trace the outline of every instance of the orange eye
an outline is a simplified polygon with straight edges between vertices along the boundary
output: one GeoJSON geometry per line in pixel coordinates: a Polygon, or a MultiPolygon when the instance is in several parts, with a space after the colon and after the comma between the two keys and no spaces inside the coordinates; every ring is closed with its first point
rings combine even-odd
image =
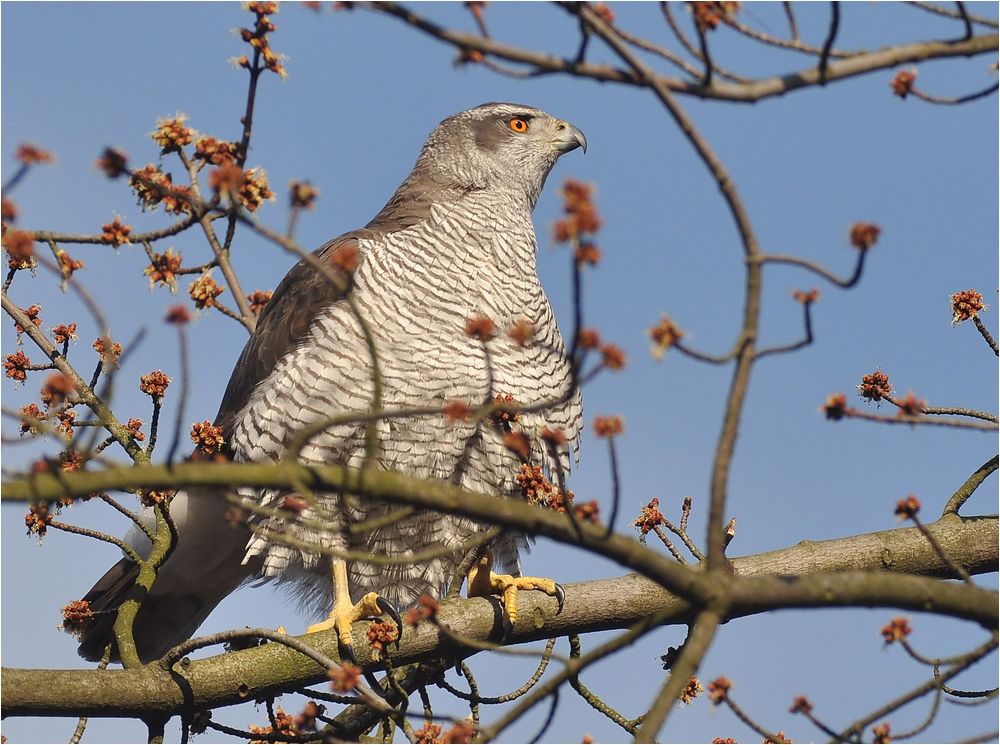
{"type": "Polygon", "coordinates": [[[509,125],[512,130],[516,132],[521,133],[528,131],[528,124],[526,120],[521,118],[514,118],[509,121],[509,125]]]}

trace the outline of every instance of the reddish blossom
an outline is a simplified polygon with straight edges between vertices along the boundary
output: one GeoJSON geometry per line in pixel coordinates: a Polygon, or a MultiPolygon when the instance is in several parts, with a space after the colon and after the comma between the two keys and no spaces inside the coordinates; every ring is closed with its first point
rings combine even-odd
{"type": "Polygon", "coordinates": [[[577,339],[579,347],[584,350],[597,349],[601,344],[601,339],[597,330],[590,328],[581,328],[578,333],[577,339]]]}
{"type": "Polygon", "coordinates": [[[0,198],[0,219],[6,222],[16,220],[18,209],[16,205],[12,200],[5,198],[0,198]]]}
{"type": "Polygon", "coordinates": [[[661,320],[657,325],[649,329],[648,334],[653,343],[651,353],[655,359],[661,359],[665,352],[683,338],[684,334],[667,315],[661,313],[661,320]]]}
{"type": "Polygon", "coordinates": [[[291,204],[294,209],[314,209],[316,200],[319,194],[319,190],[308,182],[302,182],[293,180],[290,185],[290,198],[291,204]]]}
{"type": "Polygon", "coordinates": [[[697,27],[702,33],[717,28],[720,23],[728,19],[738,11],[740,6],[739,2],[699,2],[690,2],[690,6],[697,27]]]}
{"type": "Polygon", "coordinates": [[[29,534],[36,534],[40,539],[44,537],[53,519],[48,503],[41,503],[39,504],[30,506],[28,512],[25,516],[25,524],[29,534]]]}
{"type": "Polygon", "coordinates": [[[250,305],[250,309],[255,315],[259,315],[270,301],[273,294],[272,290],[264,291],[257,290],[246,297],[250,305]]]}
{"type": "Polygon", "coordinates": [[[564,219],[556,222],[553,228],[556,241],[561,243],[580,240],[582,236],[595,234],[600,229],[602,222],[592,201],[593,186],[567,178],[562,188],[562,193],[564,197],[564,211],[568,216],[564,219]]]}
{"type": "Polygon", "coordinates": [[[326,709],[310,699],[307,703],[300,714],[295,718],[294,723],[298,731],[312,731],[316,729],[316,720],[326,709]]]}
{"type": "Polygon", "coordinates": [[[333,690],[338,693],[344,694],[349,692],[355,688],[360,681],[361,677],[361,670],[349,662],[344,662],[338,667],[332,668],[329,673],[333,690]]]}
{"type": "Polygon", "coordinates": [[[202,422],[193,424],[191,428],[190,436],[200,452],[206,455],[210,455],[220,451],[225,442],[223,435],[223,431],[221,426],[214,426],[207,420],[202,422]]]}
{"type": "Polygon", "coordinates": [[[799,696],[794,699],[793,705],[790,709],[790,713],[797,713],[810,714],[813,708],[813,706],[805,696],[799,696]]]}
{"type": "MultiPolygon", "coordinates": [[[[309,506],[307,500],[297,496],[288,495],[283,498],[279,508],[280,510],[296,514],[300,514],[307,510],[309,506]]],[[[194,438],[194,432],[191,437],[194,438]]]]}
{"type": "Polygon", "coordinates": [[[529,503],[537,505],[547,501],[555,489],[545,476],[542,468],[536,465],[522,464],[519,472],[515,478],[520,487],[522,495],[529,503]]]}
{"type": "Polygon", "coordinates": [[[208,180],[208,184],[211,189],[216,192],[229,194],[237,192],[240,187],[244,184],[245,178],[244,171],[234,162],[228,162],[209,172],[208,180]]]}
{"type": "Polygon", "coordinates": [[[920,510],[920,502],[914,495],[910,494],[905,500],[899,500],[895,509],[894,514],[902,518],[914,518],[920,510]]]}
{"type": "Polygon", "coordinates": [[[75,471],[82,467],[83,463],[82,455],[73,449],[68,449],[59,453],[57,460],[61,469],[68,472],[75,471]]]}
{"type": "Polygon", "coordinates": [[[659,498],[653,498],[647,505],[642,508],[640,516],[629,524],[637,527],[643,536],[655,528],[664,524],[665,519],[658,507],[659,503],[659,498]]]}
{"type": "Polygon", "coordinates": [[[626,356],[624,351],[616,345],[612,344],[608,344],[601,347],[602,362],[603,366],[613,371],[620,371],[625,367],[626,361],[626,356]]]}
{"type": "Polygon", "coordinates": [[[599,416],[595,417],[594,422],[594,428],[596,436],[610,438],[623,434],[623,422],[621,417],[616,415],[607,417],[599,416]]]}
{"type": "Polygon", "coordinates": [[[495,325],[491,319],[481,314],[476,314],[467,320],[465,329],[465,333],[469,336],[485,343],[492,339],[495,334],[495,325]]]}
{"type": "Polygon", "coordinates": [[[138,489],[136,493],[141,504],[146,507],[152,507],[158,505],[168,504],[176,492],[168,490],[164,491],[149,489],[138,489]]]}
{"type": "Polygon", "coordinates": [[[21,349],[14,353],[6,355],[4,364],[6,376],[17,382],[22,382],[26,380],[27,372],[30,368],[31,364],[30,358],[27,357],[21,349]]]}
{"type": "Polygon", "coordinates": [[[15,153],[15,159],[26,165],[31,165],[44,163],[48,163],[54,161],[54,156],[51,152],[43,150],[35,145],[27,143],[21,143],[15,153]]]}
{"type": "Polygon", "coordinates": [[[106,366],[112,364],[117,365],[118,359],[123,351],[120,343],[112,342],[106,337],[100,337],[93,343],[92,347],[101,357],[102,364],[106,366]]]}
{"type": "Polygon", "coordinates": [[[197,309],[203,309],[216,306],[216,298],[224,292],[226,288],[217,284],[209,273],[205,273],[196,280],[189,284],[189,294],[197,309]]]}
{"type": "Polygon", "coordinates": [[[442,733],[440,739],[442,743],[455,745],[462,744],[471,743],[476,733],[475,728],[471,722],[463,720],[455,723],[452,728],[442,733]]]}
{"type": "Polygon", "coordinates": [[[393,621],[389,620],[373,620],[370,623],[366,633],[368,639],[371,644],[373,651],[377,650],[378,653],[384,653],[389,644],[394,643],[398,643],[399,637],[399,629],[393,621]]]}
{"type": "Polygon", "coordinates": [[[23,435],[29,432],[32,434],[37,434],[39,425],[45,416],[36,403],[30,403],[21,407],[20,413],[22,418],[19,426],[20,434],[23,435]]]}
{"type": "Polygon", "coordinates": [[[162,148],[161,154],[180,151],[185,146],[193,142],[194,131],[183,123],[188,119],[184,114],[178,114],[174,118],[157,120],[157,128],[150,136],[162,148]]]}
{"type": "Polygon", "coordinates": [[[361,257],[356,242],[352,241],[347,241],[339,245],[329,253],[329,261],[337,268],[345,273],[350,275],[354,273],[360,265],[361,257]]]}
{"type": "Polygon", "coordinates": [[[441,727],[431,722],[426,722],[424,726],[420,729],[415,731],[415,743],[422,745],[428,745],[442,742],[439,738],[441,731],[441,727]]]}
{"type": "Polygon", "coordinates": [[[890,730],[890,726],[888,722],[886,722],[881,725],[876,725],[872,727],[873,738],[872,742],[877,745],[884,745],[891,742],[890,730]]]}
{"type": "Polygon", "coordinates": [[[127,160],[127,155],[122,151],[111,147],[107,147],[96,161],[94,165],[103,171],[108,178],[114,179],[119,177],[128,173],[127,160]]]}
{"type": "Polygon", "coordinates": [[[107,223],[102,225],[101,239],[116,248],[125,243],[130,243],[129,236],[132,230],[131,226],[123,224],[120,218],[116,217],[111,223],[107,223]]]}
{"type": "Polygon", "coordinates": [[[910,633],[912,633],[912,629],[909,625],[907,619],[900,617],[894,617],[891,622],[882,628],[879,633],[884,637],[885,643],[887,645],[892,643],[905,641],[910,633]]]}
{"type": "Polygon", "coordinates": [[[3,240],[8,254],[8,268],[17,270],[32,268],[34,261],[34,252],[33,247],[34,239],[33,234],[25,231],[13,230],[6,234],[3,240]]]}
{"type": "Polygon", "coordinates": [[[564,429],[562,428],[549,429],[548,427],[543,427],[539,433],[540,438],[551,445],[558,446],[562,446],[566,444],[567,440],[564,429]]]}
{"type": "Polygon", "coordinates": [[[922,413],[927,401],[917,399],[914,393],[910,391],[905,398],[896,400],[895,402],[899,408],[899,416],[917,416],[922,413]]]}
{"type": "Polygon", "coordinates": [[[61,608],[63,616],[63,620],[59,627],[67,632],[76,635],[81,634],[89,621],[94,617],[88,601],[84,600],[76,600],[61,608]]]}
{"type": "Polygon", "coordinates": [[[892,386],[888,376],[876,369],[872,374],[864,375],[862,379],[862,383],[856,387],[860,397],[872,401],[878,402],[892,393],[892,386]]]}
{"type": "Polygon", "coordinates": [[[415,628],[420,623],[429,619],[435,618],[440,609],[440,606],[437,600],[425,592],[420,597],[415,606],[408,611],[406,615],[406,624],[415,628]]]}
{"type": "Polygon", "coordinates": [[[690,704],[692,700],[700,696],[704,690],[702,685],[697,677],[691,677],[688,683],[678,700],[683,704],[690,704]]]}
{"type": "Polygon", "coordinates": [[[592,9],[597,16],[605,23],[610,26],[612,25],[615,18],[614,12],[603,2],[593,4],[592,9]]]}
{"type": "Polygon", "coordinates": [[[533,323],[527,319],[522,318],[513,323],[508,331],[508,335],[518,346],[523,347],[533,338],[535,331],[533,323]]]}
{"type": "Polygon", "coordinates": [[[218,140],[214,137],[201,136],[195,142],[195,158],[215,166],[227,166],[235,163],[238,147],[237,143],[218,140]]]}
{"type": "Polygon", "coordinates": [[[168,323],[180,325],[187,324],[191,319],[191,315],[187,308],[182,304],[177,304],[172,306],[168,307],[166,316],[164,320],[168,323]]]}
{"type": "Polygon", "coordinates": [[[708,685],[708,695],[713,704],[718,704],[728,698],[728,693],[732,687],[731,681],[724,677],[720,677],[708,685]]]}
{"type": "Polygon", "coordinates": [[[76,329],[78,324],[73,323],[69,324],[60,324],[52,328],[52,332],[54,340],[57,344],[60,344],[77,339],[76,329]]]}
{"type": "Polygon", "coordinates": [[[77,270],[84,268],[85,264],[81,261],[73,259],[70,255],[61,249],[57,249],[56,255],[59,265],[60,273],[63,279],[68,279],[77,270]]]}
{"type": "MultiPolygon", "coordinates": [[[[42,327],[42,321],[39,316],[41,309],[40,305],[34,304],[26,309],[20,309],[27,317],[30,322],[37,328],[42,327]]],[[[15,329],[19,336],[25,330],[20,324],[15,322],[15,329]]]]}
{"type": "Polygon", "coordinates": [[[443,408],[443,412],[448,422],[450,423],[458,421],[466,421],[468,417],[469,409],[468,405],[460,401],[453,401],[446,404],[443,408]]]}
{"type": "Polygon", "coordinates": [[[595,500],[590,500],[589,502],[580,504],[575,504],[575,512],[577,519],[583,522],[587,522],[594,525],[600,525],[599,514],[599,503],[595,500]]]}
{"type": "Polygon", "coordinates": [[[825,413],[827,419],[835,420],[839,420],[845,416],[847,412],[846,399],[846,394],[830,394],[821,410],[825,413]]]}
{"type": "MultiPolygon", "coordinates": [[[[273,723],[263,727],[251,724],[247,727],[249,732],[259,735],[282,735],[293,737],[300,734],[297,729],[293,717],[279,706],[276,707],[273,719],[273,723]]],[[[277,742],[288,741],[286,740],[262,739],[250,741],[256,743],[277,742]]]]}
{"type": "Polygon", "coordinates": [[[55,372],[48,376],[41,390],[41,401],[49,408],[60,405],[65,402],[67,398],[75,393],[75,389],[73,384],[69,377],[60,372],[55,372]]]}
{"type": "MultiPolygon", "coordinates": [[[[76,412],[72,409],[68,409],[57,414],[57,419],[59,423],[57,426],[57,430],[61,431],[68,437],[72,437],[73,433],[73,428],[76,417],[76,412]]],[[[66,469],[70,471],[74,469],[66,469]]]]}
{"type": "Polygon", "coordinates": [[[818,288],[814,288],[810,291],[796,290],[792,293],[795,300],[803,305],[809,305],[818,301],[820,295],[820,291],[818,288]]]}
{"type": "Polygon", "coordinates": [[[523,432],[509,432],[504,434],[503,440],[505,447],[519,456],[522,460],[526,460],[530,452],[530,440],[523,432]]]}
{"type": "Polygon", "coordinates": [[[149,286],[151,290],[157,284],[170,286],[171,293],[177,292],[176,273],[181,267],[182,258],[179,253],[175,253],[173,248],[168,248],[164,254],[154,253],[153,262],[144,270],[144,274],[149,277],[149,286]]]}
{"type": "Polygon", "coordinates": [[[511,422],[520,422],[522,419],[520,412],[513,411],[505,407],[518,407],[518,403],[511,394],[498,394],[494,397],[493,402],[504,408],[499,409],[490,415],[490,421],[493,427],[502,429],[509,431],[511,422]]]}
{"type": "Polygon", "coordinates": [[[853,225],[850,230],[849,236],[851,244],[859,250],[864,251],[868,250],[873,247],[876,243],[882,230],[880,227],[874,224],[858,222],[853,225]]]}
{"type": "Polygon", "coordinates": [[[951,296],[951,305],[953,316],[952,325],[958,324],[966,320],[977,317],[979,313],[987,309],[987,306],[983,302],[983,298],[981,294],[970,288],[969,290],[956,293],[951,296]]]}
{"type": "Polygon", "coordinates": [[[171,380],[162,371],[158,370],[148,374],[142,375],[140,379],[140,391],[145,394],[150,396],[157,402],[162,402],[166,390],[171,380]]]}
{"type": "Polygon", "coordinates": [[[275,201],[274,195],[269,186],[264,170],[260,168],[253,168],[244,172],[242,185],[238,187],[239,202],[250,212],[256,212],[265,201],[275,201]]]}
{"type": "Polygon", "coordinates": [[[187,213],[191,212],[191,204],[189,200],[190,189],[186,186],[173,184],[171,175],[163,173],[159,166],[149,164],[143,168],[133,171],[130,177],[129,185],[136,193],[143,208],[155,209],[158,204],[163,203],[165,210],[176,214],[187,213]]]}
{"type": "Polygon", "coordinates": [[[900,70],[889,83],[892,89],[894,95],[904,99],[912,92],[917,73],[915,67],[910,70],[900,70]]]}
{"type": "Polygon", "coordinates": [[[141,442],[145,441],[146,437],[140,430],[144,423],[141,419],[134,418],[130,418],[126,424],[125,429],[137,442],[141,442]]]}

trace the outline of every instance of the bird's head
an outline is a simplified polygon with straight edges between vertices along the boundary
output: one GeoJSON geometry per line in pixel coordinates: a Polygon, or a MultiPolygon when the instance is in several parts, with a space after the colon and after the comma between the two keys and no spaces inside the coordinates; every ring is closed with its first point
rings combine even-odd
{"type": "Polygon", "coordinates": [[[579,147],[586,151],[586,138],[577,127],[530,106],[506,103],[488,103],[447,118],[436,127],[428,138],[413,172],[427,174],[436,181],[446,181],[449,185],[469,190],[493,189],[522,193],[528,199],[529,209],[533,208],[550,170],[561,155],[579,147]]]}

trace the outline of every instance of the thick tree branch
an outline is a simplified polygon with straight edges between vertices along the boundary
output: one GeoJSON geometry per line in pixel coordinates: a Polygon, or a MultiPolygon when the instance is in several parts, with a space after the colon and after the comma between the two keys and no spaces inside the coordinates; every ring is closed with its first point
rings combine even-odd
{"type": "MultiPolygon", "coordinates": [[[[717,593],[729,597],[726,620],[782,608],[839,607],[894,607],[914,611],[932,610],[996,627],[998,610],[996,592],[892,572],[872,571],[881,567],[941,575],[947,569],[916,529],[908,528],[846,539],[801,544],[784,550],[733,560],[736,575],[718,578],[717,593]],[[846,567],[867,571],[834,571],[846,567]]],[[[213,708],[261,698],[327,680],[326,668],[282,644],[270,645],[195,661],[178,661],[169,672],[156,663],[130,670],[2,670],[3,716],[122,716],[175,715],[187,709],[213,708]]],[[[567,585],[564,611],[556,616],[556,601],[536,593],[521,593],[520,614],[509,643],[516,644],[576,633],[629,628],[657,613],[665,624],[691,621],[693,607],[647,579],[634,575],[567,585]]],[[[478,598],[444,603],[438,619],[454,633],[446,635],[429,623],[405,630],[399,651],[392,654],[395,666],[440,657],[465,657],[475,652],[456,643],[457,636],[484,643],[496,637],[495,610],[489,600],[478,598]]],[[[981,552],[971,572],[995,571],[997,562],[997,517],[961,519],[953,516],[932,526],[942,543],[950,548],[955,562],[971,562],[975,551],[981,552]]],[[[379,669],[365,640],[365,623],[357,624],[354,631],[358,661],[367,669],[379,669]]],[[[334,631],[308,636],[310,647],[338,660],[338,643],[334,631]]]]}
{"type": "MultiPolygon", "coordinates": [[[[929,41],[898,45],[873,52],[858,54],[843,60],[828,63],[823,74],[816,66],[792,73],[739,84],[724,83],[714,79],[709,87],[698,81],[656,74],[656,83],[677,93],[712,99],[748,103],[785,94],[801,88],[809,87],[931,59],[980,55],[998,50],[998,34],[985,34],[958,41],[929,41]]],[[[650,84],[635,72],[600,63],[588,63],[503,43],[492,39],[443,27],[394,2],[373,2],[365,6],[399,19],[425,34],[451,45],[459,50],[474,51],[531,67],[535,74],[561,73],[607,82],[617,82],[644,87],[650,84]]]]}

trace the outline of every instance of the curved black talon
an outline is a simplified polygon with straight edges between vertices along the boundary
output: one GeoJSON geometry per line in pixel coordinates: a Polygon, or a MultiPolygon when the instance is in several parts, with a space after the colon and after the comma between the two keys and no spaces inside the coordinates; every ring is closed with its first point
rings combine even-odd
{"type": "Polygon", "coordinates": [[[500,642],[501,645],[505,645],[509,640],[512,635],[514,630],[514,626],[508,614],[507,609],[502,601],[498,599],[499,614],[499,618],[502,632],[500,642]]]}
{"type": "Polygon", "coordinates": [[[382,698],[384,699],[388,698],[389,690],[388,680],[387,678],[385,687],[378,679],[374,673],[369,671],[364,673],[364,677],[373,691],[382,698]]]}
{"type": "Polygon", "coordinates": [[[561,613],[563,609],[566,594],[564,589],[559,583],[555,583],[556,597],[558,604],[557,615],[561,613]]]}
{"type": "Polygon", "coordinates": [[[376,601],[377,605],[384,615],[388,615],[395,624],[397,628],[397,639],[394,643],[399,650],[401,638],[403,634],[403,625],[401,617],[398,611],[393,604],[381,596],[377,596],[376,601]]]}
{"type": "Polygon", "coordinates": [[[356,666],[358,666],[358,661],[354,651],[354,647],[353,644],[346,644],[340,643],[341,659],[343,661],[347,661],[356,666]]]}

